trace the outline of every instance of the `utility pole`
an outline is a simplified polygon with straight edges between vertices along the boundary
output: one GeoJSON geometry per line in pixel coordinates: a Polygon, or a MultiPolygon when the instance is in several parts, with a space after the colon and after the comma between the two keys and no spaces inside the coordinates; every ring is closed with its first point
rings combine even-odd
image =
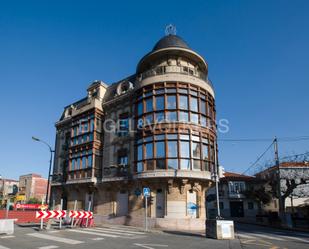
{"type": "Polygon", "coordinates": [[[280,169],[280,165],[278,151],[278,141],[276,136],[274,139],[274,142],[275,160],[277,171],[277,190],[278,194],[279,210],[279,217],[281,218],[281,222],[284,223],[285,223],[285,214],[284,205],[281,193],[281,182],[280,169]]]}

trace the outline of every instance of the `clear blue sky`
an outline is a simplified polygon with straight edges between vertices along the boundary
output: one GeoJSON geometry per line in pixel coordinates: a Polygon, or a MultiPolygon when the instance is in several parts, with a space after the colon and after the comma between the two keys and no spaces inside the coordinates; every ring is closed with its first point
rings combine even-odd
{"type": "MultiPolygon", "coordinates": [[[[205,57],[208,62],[210,75],[215,87],[218,118],[227,118],[230,123],[230,132],[219,138],[263,138],[309,135],[308,127],[309,57],[309,1],[252,1],[133,1],[75,1],[0,1],[0,89],[1,113],[0,132],[1,136],[0,149],[1,153],[0,172],[4,177],[16,178],[21,174],[33,172],[47,175],[49,155],[47,148],[31,140],[32,135],[40,137],[53,145],[55,137],[54,123],[60,116],[64,106],[85,96],[87,87],[92,80],[100,79],[109,84],[133,73],[140,58],[151,50],[156,41],[164,35],[164,27],[170,23],[176,24],[179,35],[187,41],[191,47],[205,57]]],[[[267,146],[269,142],[249,143],[219,142],[220,162],[226,169],[241,172],[248,167],[267,146]]],[[[288,143],[279,143],[280,156],[308,151],[308,141],[288,143]]]]}

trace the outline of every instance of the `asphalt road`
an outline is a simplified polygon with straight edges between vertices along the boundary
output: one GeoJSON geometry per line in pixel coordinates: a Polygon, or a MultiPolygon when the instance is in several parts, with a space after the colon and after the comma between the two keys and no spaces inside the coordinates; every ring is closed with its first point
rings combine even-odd
{"type": "Polygon", "coordinates": [[[300,249],[304,248],[309,249],[309,235],[304,233],[296,233],[271,229],[263,227],[248,225],[239,225],[237,228],[237,238],[234,240],[217,240],[206,238],[203,234],[195,233],[195,234],[184,232],[161,232],[163,231],[145,232],[131,227],[117,226],[112,226],[77,229],[68,229],[60,230],[54,229],[46,231],[38,231],[32,227],[16,227],[14,235],[10,236],[0,235],[0,249],[54,249],[59,248],[70,249],[68,248],[77,249],[83,248],[94,249],[125,249],[129,248],[134,249],[165,249],[201,249],[209,248],[212,249],[230,249],[265,248],[269,249],[290,248],[300,249]]]}
{"type": "Polygon", "coordinates": [[[247,249],[248,248],[253,249],[257,248],[282,249],[309,249],[309,233],[292,231],[277,229],[266,227],[244,224],[236,224],[237,236],[243,249],[247,249]]]}

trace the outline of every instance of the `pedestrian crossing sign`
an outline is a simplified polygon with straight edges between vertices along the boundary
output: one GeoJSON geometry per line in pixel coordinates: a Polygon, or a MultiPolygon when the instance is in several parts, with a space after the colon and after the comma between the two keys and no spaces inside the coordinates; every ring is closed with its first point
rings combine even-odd
{"type": "Polygon", "coordinates": [[[150,189],[148,187],[144,187],[146,188],[143,188],[143,193],[144,197],[149,197],[150,195],[150,189]]]}

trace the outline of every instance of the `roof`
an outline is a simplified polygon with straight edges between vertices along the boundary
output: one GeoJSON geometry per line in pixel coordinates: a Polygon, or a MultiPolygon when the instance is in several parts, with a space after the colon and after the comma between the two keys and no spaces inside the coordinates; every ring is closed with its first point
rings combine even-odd
{"type": "MultiPolygon", "coordinates": [[[[281,167],[279,168],[309,168],[309,162],[305,161],[301,162],[281,162],[279,166],[281,167]]],[[[265,173],[265,172],[269,172],[275,170],[277,170],[277,166],[275,165],[276,166],[272,166],[257,173],[254,175],[259,175],[265,173]]]]}
{"type": "Polygon", "coordinates": [[[179,36],[170,34],[170,35],[165,36],[158,41],[155,45],[152,51],[155,51],[161,49],[172,47],[178,47],[183,48],[190,49],[187,43],[180,37],[179,36]]]}
{"type": "Polygon", "coordinates": [[[241,174],[232,172],[225,172],[224,175],[224,177],[220,179],[222,180],[226,180],[241,181],[252,181],[256,180],[256,178],[251,176],[241,174]]]}

